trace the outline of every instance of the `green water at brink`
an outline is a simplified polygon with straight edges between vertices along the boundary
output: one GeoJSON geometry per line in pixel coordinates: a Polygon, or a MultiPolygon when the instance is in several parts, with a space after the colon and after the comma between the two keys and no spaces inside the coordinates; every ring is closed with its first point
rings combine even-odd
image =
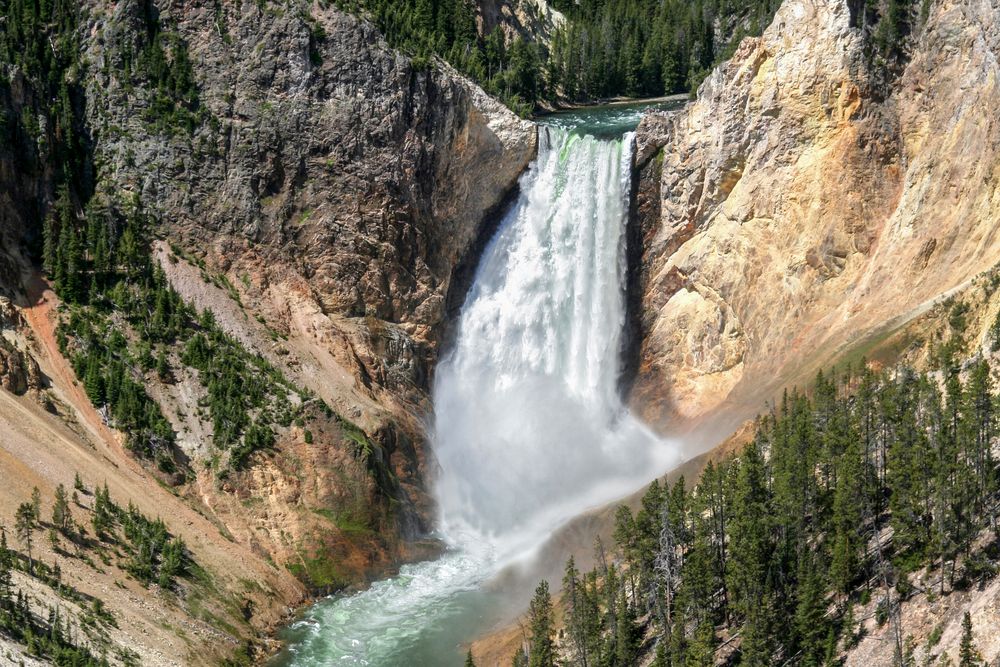
{"type": "Polygon", "coordinates": [[[549,114],[538,118],[539,123],[554,126],[580,134],[588,134],[601,139],[617,139],[636,128],[643,114],[648,111],[666,111],[680,109],[687,100],[681,99],[670,99],[653,103],[639,102],[589,107],[549,114]]]}
{"type": "MultiPolygon", "coordinates": [[[[502,586],[490,587],[487,582],[493,572],[494,557],[487,549],[475,554],[467,549],[448,551],[436,560],[404,566],[397,576],[376,582],[368,589],[359,593],[331,596],[303,611],[298,618],[279,634],[286,647],[269,663],[270,667],[309,667],[349,665],[368,665],[372,667],[445,667],[462,665],[468,641],[511,619],[511,609],[520,610],[530,592],[504,590],[502,586]]],[[[546,115],[538,119],[539,123],[576,133],[614,141],[636,128],[644,111],[680,108],[684,101],[629,104],[588,108],[546,115]]]]}

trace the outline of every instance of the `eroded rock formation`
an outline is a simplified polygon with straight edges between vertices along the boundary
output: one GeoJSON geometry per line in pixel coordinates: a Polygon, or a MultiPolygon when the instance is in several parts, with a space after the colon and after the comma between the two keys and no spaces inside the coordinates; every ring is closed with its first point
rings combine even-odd
{"type": "Polygon", "coordinates": [[[996,121],[1000,9],[986,1],[964,0],[934,3],[904,73],[888,92],[879,85],[846,1],[840,0],[788,0],[762,37],[745,39],[730,61],[716,69],[683,112],[646,118],[637,137],[638,191],[635,208],[643,242],[640,275],[642,345],[633,402],[646,418],[662,427],[675,427],[727,409],[727,414],[757,412],[782,384],[800,381],[840,352],[919,312],[926,302],[967,281],[1000,259],[997,198],[1000,128],[996,121]]]}

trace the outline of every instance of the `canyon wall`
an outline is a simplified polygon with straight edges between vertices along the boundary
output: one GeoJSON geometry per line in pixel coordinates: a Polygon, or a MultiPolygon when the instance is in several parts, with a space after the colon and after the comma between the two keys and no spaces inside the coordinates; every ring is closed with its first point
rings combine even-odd
{"type": "MultiPolygon", "coordinates": [[[[36,269],[42,223],[59,192],[41,147],[28,169],[12,143],[0,143],[0,293],[10,297],[0,339],[0,377],[5,390],[0,418],[8,432],[0,450],[1,475],[24,480],[3,491],[0,524],[14,526],[14,510],[37,486],[46,500],[78,471],[89,489],[106,479],[114,501],[164,518],[171,533],[182,537],[206,576],[175,597],[140,586],[114,565],[97,571],[42,544],[38,557],[61,564],[66,581],[105,601],[114,616],[130,620],[112,639],[137,650],[143,664],[210,664],[271,629],[312,594],[366,581],[425,551],[421,542],[434,516],[426,485],[434,466],[423,439],[430,378],[450,310],[460,304],[475,261],[535,151],[535,126],[519,118],[441,61],[422,67],[389,47],[371,24],[318,2],[263,3],[127,2],[87,1],[80,6],[80,66],[66,73],[85,121],[88,186],[92,206],[132,200],[154,221],[153,259],[185,302],[213,313],[216,324],[250,353],[261,356],[292,384],[329,406],[277,431],[274,451],[254,457],[248,469],[219,475],[203,387],[180,361],[180,350],[167,351],[174,375],[168,382],[151,372],[133,371],[171,424],[188,475],[165,474],[125,450],[124,438],[90,402],[56,341],[55,325],[67,315],[36,269]],[[158,34],[172,59],[184,45],[197,89],[197,110],[189,115],[164,111],[162,89],[134,74],[151,34],[158,34]]],[[[5,65],[0,94],[4,119],[38,116],[43,101],[14,66],[5,65]]],[[[88,526],[93,499],[85,495],[73,512],[88,526]]],[[[53,129],[42,127],[38,147],[53,129]]]]}
{"type": "Polygon", "coordinates": [[[733,419],[755,414],[786,383],[800,383],[849,349],[865,345],[924,310],[928,302],[965,283],[1000,259],[998,196],[1000,128],[997,123],[1000,10],[988,2],[965,0],[932,2],[926,24],[918,26],[908,64],[887,88],[847,3],[840,0],[788,0],[761,38],[746,38],[731,59],[716,69],[683,112],[648,116],[638,130],[636,162],[638,177],[634,214],[642,250],[636,279],[640,344],[632,402],[647,421],[668,430],[711,421],[727,429],[733,419]]]}
{"type": "Polygon", "coordinates": [[[118,79],[125,56],[122,46],[141,29],[143,18],[133,3],[96,3],[91,9],[93,28],[85,50],[97,73],[87,85],[97,162],[105,166],[105,186],[134,191],[156,213],[168,241],[194,253],[225,280],[254,317],[223,319],[226,328],[279,365],[384,444],[392,467],[425,523],[429,511],[423,483],[426,473],[420,421],[428,409],[426,390],[443,327],[452,276],[466,274],[484,235],[535,151],[534,129],[441,62],[424,71],[388,47],[370,23],[315,3],[220,10],[184,2],[159,3],[159,21],[185,39],[208,118],[189,137],[150,132],[144,115],[156,91],[138,91],[118,79]]]}
{"type": "Polygon", "coordinates": [[[368,376],[370,390],[424,388],[443,316],[445,299],[455,267],[467,260],[485,218],[501,204],[534,154],[534,129],[445,65],[419,71],[405,57],[389,49],[372,25],[334,10],[295,2],[287,9],[218,12],[185,2],[161,3],[159,22],[174,27],[187,44],[208,118],[189,137],[150,132],[142,119],[153,91],[136,91],[117,79],[130,31],[140,31],[142,18],[130,2],[92,6],[93,32],[85,50],[97,73],[88,83],[97,162],[107,166],[104,178],[113,187],[132,187],[159,215],[171,240],[199,251],[211,263],[234,278],[237,290],[278,321],[288,316],[290,298],[302,296],[323,316],[343,319],[355,347],[368,348],[353,361],[352,374],[368,376]],[[366,341],[386,347],[374,355],[366,341]]]}

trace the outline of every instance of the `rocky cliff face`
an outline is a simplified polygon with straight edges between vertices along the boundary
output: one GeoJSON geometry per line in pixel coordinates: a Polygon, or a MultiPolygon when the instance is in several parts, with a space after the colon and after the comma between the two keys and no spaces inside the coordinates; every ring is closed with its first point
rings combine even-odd
{"type": "Polygon", "coordinates": [[[43,385],[42,375],[38,364],[29,352],[19,347],[15,336],[4,336],[3,332],[21,330],[25,325],[19,311],[10,300],[0,297],[0,388],[16,395],[23,395],[30,390],[40,390],[43,385]]]}
{"type": "Polygon", "coordinates": [[[552,8],[546,0],[528,0],[524,2],[510,2],[506,0],[480,0],[476,3],[479,11],[479,27],[481,35],[487,35],[497,28],[503,31],[508,43],[519,37],[532,42],[539,42],[547,47],[556,29],[565,22],[565,17],[558,11],[552,8]]]}
{"type": "Polygon", "coordinates": [[[210,272],[220,273],[262,324],[257,339],[243,331],[256,325],[232,319],[229,329],[288,368],[296,378],[370,433],[380,433],[392,466],[416,505],[423,506],[424,463],[419,424],[453,275],[473,261],[477,241],[534,153],[534,129],[443,65],[428,71],[416,70],[408,59],[388,49],[371,25],[344,14],[304,3],[247,11],[212,10],[177,2],[160,4],[158,20],[186,41],[208,119],[189,136],[150,132],[145,117],[153,91],[137,91],[117,78],[125,55],[120,47],[140,28],[143,18],[131,3],[92,6],[94,22],[86,53],[98,72],[89,89],[98,163],[104,164],[112,187],[132,189],[163,223],[163,235],[206,262],[210,272]],[[268,334],[280,336],[280,346],[266,341],[268,334]],[[405,442],[397,459],[392,451],[405,442]]]}
{"type": "Polygon", "coordinates": [[[933,2],[907,67],[889,95],[879,89],[847,3],[840,0],[788,0],[762,38],[745,40],[730,61],[716,69],[684,112],[646,118],[638,131],[636,167],[640,176],[634,209],[643,243],[638,282],[642,339],[633,402],[648,420],[663,427],[704,419],[708,414],[756,412],[780,385],[811,375],[818,366],[922,311],[926,304],[995,264],[1000,254],[996,207],[1000,134],[996,119],[1000,9],[979,0],[933,2]]]}
{"type": "MultiPolygon", "coordinates": [[[[32,431],[54,428],[75,443],[74,462],[88,480],[100,480],[105,464],[116,500],[136,502],[151,514],[187,520],[174,527],[217,583],[213,605],[233,604],[196,628],[184,651],[194,663],[212,661],[234,648],[235,639],[272,626],[308,593],[296,578],[321,590],[361,581],[412,555],[410,540],[422,536],[432,515],[425,482],[433,466],[424,448],[423,422],[431,373],[450,309],[460,302],[478,252],[535,150],[535,130],[441,62],[423,69],[390,48],[370,24],[319,3],[88,2],[81,6],[81,87],[95,191],[93,202],[133,198],[156,221],[154,255],[174,289],[199,310],[211,310],[223,330],[333,409],[305,415],[307,422],[279,430],[274,454],[258,457],[249,469],[221,481],[212,470],[211,432],[204,414],[204,389],[180,363],[169,382],[143,377],[148,392],[170,422],[192,475],[168,494],[155,482],[179,483],[129,461],[118,435],[93,411],[52,339],[54,296],[32,274],[26,248],[39,237],[38,223],[57,190],[44,170],[24,171],[0,144],[0,286],[29,314],[24,322],[15,310],[0,342],[0,385],[13,393],[43,388],[52,415],[33,405],[19,426],[17,442],[30,441],[32,431]],[[183,46],[192,65],[199,110],[176,123],[155,84],[137,84],[133,69],[154,30],[172,57],[183,46]],[[235,562],[263,586],[244,592],[252,611],[238,609],[244,586],[229,569],[235,562]],[[197,658],[201,640],[221,648],[197,658]]],[[[138,621],[131,635],[152,637],[140,651],[144,664],[168,663],[172,632],[138,621]]],[[[14,72],[10,86],[0,86],[2,109],[17,117],[38,102],[14,72]]],[[[137,589],[128,600],[108,598],[114,612],[132,617],[135,605],[158,608],[164,601],[137,589]]],[[[73,472],[50,466],[31,475],[46,497],[73,472]]],[[[1,505],[0,521],[9,526],[24,487],[1,505]]],[[[184,610],[171,606],[171,624],[185,625],[184,610]]],[[[107,591],[113,570],[93,584],[107,591]]],[[[17,450],[9,462],[27,467],[17,450]]]]}
{"type": "Polygon", "coordinates": [[[369,433],[378,434],[390,464],[422,519],[429,513],[422,481],[426,475],[420,420],[427,409],[426,391],[443,324],[452,280],[474,262],[479,240],[535,151],[535,129],[443,64],[424,72],[390,49],[372,26],[349,15],[304,2],[237,11],[167,1],[159,4],[158,22],[186,41],[207,118],[190,136],[151,132],[145,116],[155,93],[136,89],[117,78],[127,56],[122,48],[142,27],[139,4],[93,4],[93,28],[85,49],[97,72],[89,86],[91,124],[95,129],[96,161],[107,166],[108,187],[133,190],[163,220],[165,236],[206,262],[210,272],[221,274],[258,322],[233,317],[227,329],[270,358],[369,433]]]}
{"type": "Polygon", "coordinates": [[[324,316],[348,318],[357,329],[351,341],[365,348],[364,338],[383,339],[388,358],[364,355],[350,371],[369,375],[370,385],[423,388],[453,271],[467,256],[487,216],[501,203],[534,153],[534,129],[446,67],[424,72],[387,47],[371,25],[336,11],[294,2],[288,10],[215,11],[181,2],[160,4],[159,23],[174,28],[187,43],[208,120],[187,137],[151,133],[142,117],[151,96],[127,87],[116,75],[124,57],[121,45],[142,20],[132,3],[94,6],[94,28],[87,46],[89,60],[102,65],[90,85],[98,161],[108,166],[114,185],[129,186],[160,213],[172,239],[182,240],[232,277],[237,290],[260,303],[266,315],[287,311],[288,291],[304,296],[324,316]]]}

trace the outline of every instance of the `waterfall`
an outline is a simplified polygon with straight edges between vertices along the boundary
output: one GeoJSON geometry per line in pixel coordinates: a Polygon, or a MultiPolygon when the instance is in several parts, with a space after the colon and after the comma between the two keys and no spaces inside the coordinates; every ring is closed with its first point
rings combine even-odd
{"type": "Polygon", "coordinates": [[[675,447],[653,435],[623,407],[618,391],[625,312],[625,237],[632,137],[606,142],[574,131],[541,126],[537,160],[521,180],[521,195],[485,252],[460,317],[455,343],[439,363],[433,393],[435,409],[431,437],[439,471],[435,483],[441,532],[451,548],[437,560],[404,566],[398,576],[374,584],[368,591],[319,603],[288,629],[290,643],[275,665],[371,665],[375,667],[462,664],[457,647],[496,618],[497,600],[483,585],[506,565],[533,552],[559,526],[590,507],[606,504],[635,490],[677,462],[675,447]]]}
{"type": "Polygon", "coordinates": [[[440,471],[435,488],[443,534],[458,546],[490,545],[501,562],[536,546],[558,525],[584,510],[619,498],[666,469],[674,456],[674,449],[655,437],[625,411],[618,393],[625,312],[626,229],[632,138],[609,142],[554,127],[539,127],[539,153],[533,168],[521,180],[521,196],[486,251],[460,317],[455,345],[438,366],[433,396],[435,409],[433,444],[440,471]]]}

